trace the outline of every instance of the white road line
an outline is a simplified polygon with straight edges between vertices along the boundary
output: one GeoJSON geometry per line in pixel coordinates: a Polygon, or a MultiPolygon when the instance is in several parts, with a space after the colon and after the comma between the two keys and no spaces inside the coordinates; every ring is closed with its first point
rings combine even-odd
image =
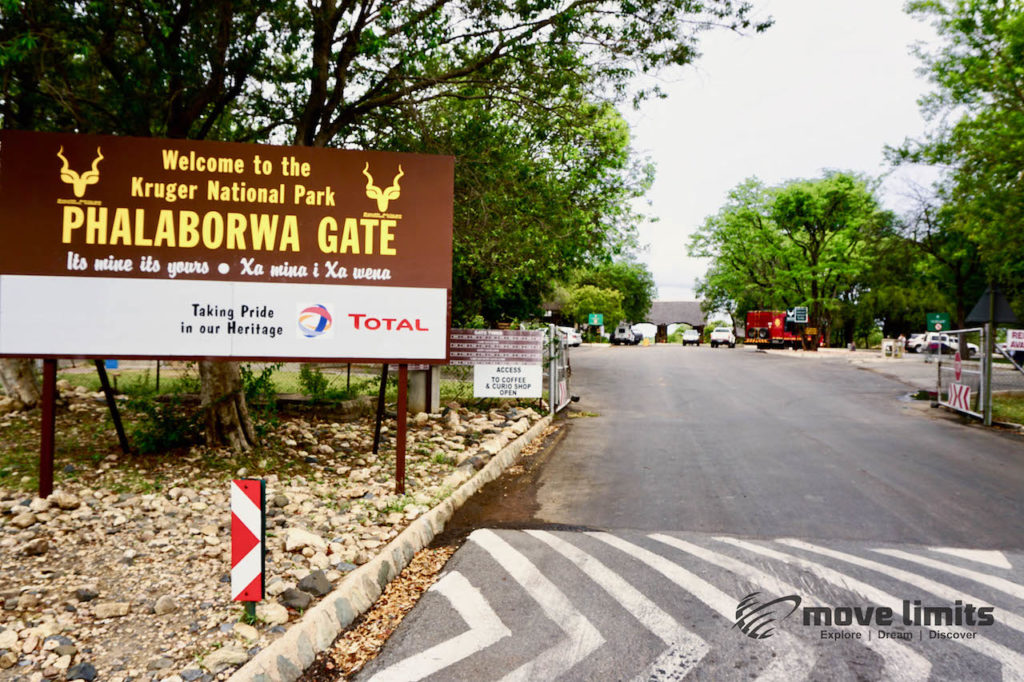
{"type": "MultiPolygon", "coordinates": [[[[655,570],[717,612],[730,623],[734,621],[736,609],[739,599],[729,595],[675,563],[657,554],[607,533],[593,532],[587,534],[624,552],[655,570]]],[[[757,679],[766,681],[794,682],[808,678],[816,660],[816,655],[810,646],[785,632],[780,632],[778,637],[763,641],[776,655],[775,659],[757,679]]]]}
{"type": "Polygon", "coordinates": [[[943,553],[977,562],[986,564],[997,568],[1012,569],[1013,567],[1002,552],[995,550],[977,550],[958,548],[930,547],[932,551],[943,553]]]}
{"type": "Polygon", "coordinates": [[[488,647],[503,638],[511,635],[510,631],[501,621],[479,591],[459,572],[451,572],[442,578],[429,589],[443,595],[469,626],[469,630],[401,661],[377,673],[370,678],[370,682],[413,682],[433,674],[488,647]]]}
{"type": "Polygon", "coordinates": [[[710,648],[702,638],[683,627],[673,618],[622,578],[589,554],[548,532],[527,530],[526,533],[543,542],[578,566],[584,573],[617,601],[643,625],[663,641],[669,647],[636,680],[658,680],[658,670],[668,670],[677,679],[686,675],[706,655],[710,648]]]}
{"type": "Polygon", "coordinates": [[[554,679],[568,671],[602,645],[605,640],[589,620],[575,608],[568,598],[523,555],[492,531],[484,529],[473,532],[468,538],[489,553],[523,588],[539,605],[547,617],[566,633],[568,641],[559,641],[536,657],[502,678],[503,682],[521,681],[526,682],[539,679],[554,679]]]}
{"type": "MultiPolygon", "coordinates": [[[[991,605],[988,601],[978,598],[945,584],[896,567],[812,544],[800,540],[784,539],[777,542],[820,554],[879,572],[912,585],[947,600],[951,603],[960,600],[978,605],[991,605]]],[[[1024,634],[1024,618],[1002,608],[996,608],[996,620],[1024,634]]]]}
{"type": "MultiPolygon", "coordinates": [[[[821,579],[843,589],[856,593],[875,605],[892,608],[894,613],[902,613],[902,600],[880,589],[835,570],[797,556],[784,553],[763,546],[729,537],[716,537],[715,540],[730,544],[792,565],[799,565],[809,570],[821,579]]],[[[1002,665],[1003,678],[1004,682],[1024,682],[1024,657],[1008,648],[990,641],[978,633],[975,639],[950,640],[994,659],[1002,665]]],[[[975,631],[955,626],[944,626],[942,631],[949,632],[971,633],[975,631]]],[[[888,568],[887,575],[893,575],[897,569],[888,568]]],[[[808,544],[797,541],[780,541],[789,544],[796,542],[802,545],[808,544]]]]}
{"type": "MultiPolygon", "coordinates": [[[[816,605],[830,606],[827,600],[803,588],[799,588],[761,570],[730,557],[673,537],[660,534],[651,534],[651,538],[697,557],[714,565],[742,576],[755,583],[759,586],[779,596],[794,594],[814,597],[816,605]]],[[[846,629],[861,632],[862,639],[859,643],[877,652],[884,661],[884,678],[888,680],[924,680],[929,678],[932,663],[907,646],[892,640],[882,640],[871,637],[870,626],[855,626],[846,629]]]]}
{"type": "Polygon", "coordinates": [[[872,551],[916,563],[961,577],[969,579],[1024,601],[1024,586],[999,577],[964,568],[911,553],[893,549],[879,548],[872,551]]]}

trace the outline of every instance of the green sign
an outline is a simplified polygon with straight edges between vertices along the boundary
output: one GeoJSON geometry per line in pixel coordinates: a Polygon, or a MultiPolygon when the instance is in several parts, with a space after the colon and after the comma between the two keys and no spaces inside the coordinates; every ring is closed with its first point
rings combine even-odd
{"type": "Polygon", "coordinates": [[[927,332],[937,332],[946,331],[951,328],[951,319],[949,314],[945,313],[927,313],[927,332]]]}
{"type": "Polygon", "coordinates": [[[599,326],[603,325],[603,314],[597,313],[589,313],[588,324],[592,326],[599,326]]]}

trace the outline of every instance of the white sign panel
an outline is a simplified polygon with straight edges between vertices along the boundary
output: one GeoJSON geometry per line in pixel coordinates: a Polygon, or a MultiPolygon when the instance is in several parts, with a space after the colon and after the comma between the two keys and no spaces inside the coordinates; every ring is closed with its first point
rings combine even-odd
{"type": "Polygon", "coordinates": [[[541,365],[474,365],[474,397],[540,398],[542,394],[543,370],[541,365]]]}
{"type": "Polygon", "coordinates": [[[150,357],[333,358],[444,360],[446,351],[447,297],[446,289],[187,280],[93,278],[0,275],[0,355],[128,357],[144,355],[150,357]]]}
{"type": "Polygon", "coordinates": [[[1024,350],[1024,330],[1016,329],[1007,330],[1006,345],[1006,349],[1009,351],[1013,351],[1024,350]]]}

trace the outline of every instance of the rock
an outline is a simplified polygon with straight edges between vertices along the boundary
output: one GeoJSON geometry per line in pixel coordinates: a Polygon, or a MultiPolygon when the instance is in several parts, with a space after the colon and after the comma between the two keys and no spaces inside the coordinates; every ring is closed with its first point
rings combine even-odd
{"type": "Polygon", "coordinates": [[[36,515],[30,511],[25,511],[19,513],[11,519],[10,524],[11,525],[18,528],[24,529],[36,523],[36,515]]]}
{"type": "Polygon", "coordinates": [[[495,439],[489,439],[480,444],[480,449],[492,456],[496,454],[501,450],[503,446],[499,440],[495,439]]]}
{"type": "Polygon", "coordinates": [[[60,656],[56,662],[54,662],[53,666],[56,670],[60,671],[64,671],[68,670],[71,664],[73,656],[65,654],[60,656]]]}
{"type": "Polygon", "coordinates": [[[289,619],[289,615],[287,610],[283,605],[273,602],[268,602],[257,606],[257,615],[268,627],[287,623],[289,619]]]}
{"type": "Polygon", "coordinates": [[[297,551],[307,547],[326,552],[327,548],[327,543],[320,536],[300,528],[288,528],[285,533],[285,547],[286,551],[291,552],[297,551]]]}
{"type": "Polygon", "coordinates": [[[39,556],[45,554],[48,549],[48,541],[44,538],[37,538],[25,544],[22,548],[22,553],[27,556],[39,556]]]}
{"type": "Polygon", "coordinates": [[[294,588],[294,584],[289,583],[281,580],[277,580],[267,585],[266,590],[267,595],[273,597],[277,597],[290,588],[294,588]]]}
{"type": "Polygon", "coordinates": [[[309,564],[315,569],[325,569],[331,564],[325,553],[321,552],[317,552],[311,557],[309,557],[309,564]]]}
{"type": "Polygon", "coordinates": [[[305,610],[312,601],[312,595],[297,589],[291,588],[284,591],[279,598],[280,603],[289,608],[297,610],[305,610]]]}
{"type": "Polygon", "coordinates": [[[62,491],[58,491],[46,499],[58,508],[67,511],[71,511],[82,506],[82,501],[70,493],[66,493],[62,491]]]}
{"type": "Polygon", "coordinates": [[[246,650],[236,646],[225,646],[206,655],[203,660],[202,664],[206,669],[215,674],[220,672],[230,667],[243,664],[249,660],[249,656],[246,650]]]}
{"type": "Polygon", "coordinates": [[[147,670],[165,670],[171,668],[174,664],[173,659],[163,656],[161,656],[149,661],[147,665],[147,670]]]}
{"type": "Polygon", "coordinates": [[[84,586],[75,590],[75,597],[81,602],[90,602],[98,596],[98,592],[94,587],[88,586],[84,586]]]}
{"type": "Polygon", "coordinates": [[[298,589],[304,592],[317,596],[323,596],[327,594],[331,591],[331,585],[323,570],[316,570],[298,582],[298,589]]]}
{"type": "Polygon", "coordinates": [[[91,682],[97,677],[97,672],[94,666],[87,662],[82,662],[70,668],[67,673],[66,680],[84,680],[91,682]]]}
{"type": "Polygon", "coordinates": [[[429,422],[429,415],[424,412],[420,412],[412,417],[411,421],[412,425],[421,427],[425,425],[429,422]]]}
{"type": "Polygon", "coordinates": [[[193,682],[203,676],[202,670],[198,668],[187,668],[179,671],[179,676],[186,682],[193,682]]]}
{"type": "Polygon", "coordinates": [[[37,497],[32,499],[29,505],[30,510],[36,513],[46,512],[50,507],[50,500],[37,497]]]}
{"type": "Polygon", "coordinates": [[[7,669],[12,667],[16,664],[18,660],[18,656],[13,652],[9,651],[0,656],[0,669],[7,669]]]}
{"type": "Polygon", "coordinates": [[[233,631],[244,639],[252,642],[259,639],[259,633],[254,626],[243,623],[235,623],[233,627],[233,631]]]}
{"type": "Polygon", "coordinates": [[[96,604],[93,608],[94,615],[96,619],[103,619],[117,617],[122,617],[128,615],[130,608],[129,602],[108,602],[106,603],[96,604]]]}
{"type": "Polygon", "coordinates": [[[178,611],[179,606],[173,597],[169,595],[164,595],[158,598],[154,606],[154,612],[158,615],[166,615],[178,611]]]}
{"type": "Polygon", "coordinates": [[[13,649],[19,639],[16,631],[12,629],[7,629],[0,632],[0,649],[13,649]]]}
{"type": "Polygon", "coordinates": [[[511,427],[512,431],[518,435],[521,435],[525,433],[529,430],[530,426],[529,420],[525,417],[524,417],[513,423],[511,427]]]}
{"type": "Polygon", "coordinates": [[[31,592],[25,592],[18,598],[18,609],[23,610],[29,610],[37,608],[40,604],[40,599],[39,595],[31,592]]]}

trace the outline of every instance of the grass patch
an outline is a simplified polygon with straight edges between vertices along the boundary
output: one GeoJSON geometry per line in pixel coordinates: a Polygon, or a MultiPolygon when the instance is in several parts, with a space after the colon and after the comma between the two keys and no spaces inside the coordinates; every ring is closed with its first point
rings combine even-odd
{"type": "Polygon", "coordinates": [[[1024,394],[997,394],[993,396],[993,418],[997,421],[1019,424],[1024,424],[1024,394]]]}

